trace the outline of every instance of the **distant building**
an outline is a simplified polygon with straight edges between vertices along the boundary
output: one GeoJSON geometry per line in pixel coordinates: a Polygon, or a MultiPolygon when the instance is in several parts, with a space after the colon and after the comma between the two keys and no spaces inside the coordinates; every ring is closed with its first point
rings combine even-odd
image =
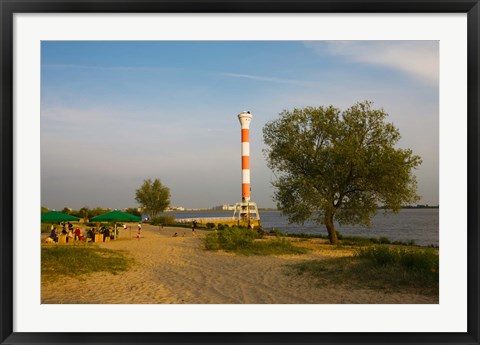
{"type": "Polygon", "coordinates": [[[172,207],[168,207],[165,211],[185,211],[185,208],[181,206],[170,206],[172,207]]]}
{"type": "Polygon", "coordinates": [[[235,209],[235,205],[224,204],[219,206],[214,207],[215,210],[232,211],[236,210],[235,209]]]}

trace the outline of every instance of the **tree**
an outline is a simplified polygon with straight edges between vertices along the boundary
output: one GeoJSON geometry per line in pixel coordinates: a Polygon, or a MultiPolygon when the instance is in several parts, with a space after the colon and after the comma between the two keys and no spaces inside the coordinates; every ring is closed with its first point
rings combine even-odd
{"type": "Polygon", "coordinates": [[[140,188],[136,190],[136,201],[141,204],[144,212],[150,216],[150,218],[154,218],[158,213],[164,211],[170,204],[170,192],[169,188],[165,186],[161,183],[160,179],[155,179],[152,183],[152,179],[146,179],[140,188]]]}
{"type": "Polygon", "coordinates": [[[263,129],[263,137],[268,149],[264,150],[268,165],[276,175],[274,198],[278,207],[291,223],[303,223],[309,219],[325,225],[328,232],[330,243],[338,243],[334,220],[341,224],[359,225],[369,227],[371,217],[376,214],[379,206],[397,213],[403,204],[418,202],[419,197],[416,193],[416,178],[411,171],[421,164],[421,157],[414,155],[411,149],[394,148],[400,137],[398,129],[391,123],[386,122],[387,115],[383,109],[373,109],[372,102],[366,101],[354,105],[343,112],[336,107],[308,107],[291,111],[284,110],[278,119],[268,122],[263,129]]]}
{"type": "Polygon", "coordinates": [[[128,208],[124,211],[126,212],[133,215],[141,217],[141,213],[139,212],[137,208],[128,208]]]}
{"type": "Polygon", "coordinates": [[[96,207],[92,209],[88,212],[89,219],[99,215],[113,211],[109,208],[96,207]]]}
{"type": "Polygon", "coordinates": [[[90,209],[86,206],[85,206],[81,208],[80,209],[75,216],[76,216],[83,219],[85,223],[86,222],[87,222],[90,217],[90,209]]]}

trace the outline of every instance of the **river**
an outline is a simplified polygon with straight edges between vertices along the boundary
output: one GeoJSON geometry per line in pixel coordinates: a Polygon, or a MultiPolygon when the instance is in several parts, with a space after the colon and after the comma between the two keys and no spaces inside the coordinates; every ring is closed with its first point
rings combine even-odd
{"type": "MultiPolygon", "coordinates": [[[[414,240],[416,244],[424,246],[432,245],[439,246],[439,209],[403,209],[397,214],[391,214],[384,215],[382,210],[371,220],[371,228],[366,228],[358,226],[341,226],[336,223],[336,229],[342,234],[346,236],[378,237],[386,237],[392,241],[407,241],[414,240]]],[[[281,215],[279,211],[260,211],[261,222],[263,229],[268,231],[274,228],[283,232],[294,233],[303,233],[328,235],[324,225],[307,222],[303,225],[299,224],[289,224],[287,218],[281,215]]],[[[185,211],[183,212],[169,212],[164,214],[173,216],[177,219],[190,218],[229,217],[234,213],[230,211],[201,211],[195,212],[185,211]]]]}

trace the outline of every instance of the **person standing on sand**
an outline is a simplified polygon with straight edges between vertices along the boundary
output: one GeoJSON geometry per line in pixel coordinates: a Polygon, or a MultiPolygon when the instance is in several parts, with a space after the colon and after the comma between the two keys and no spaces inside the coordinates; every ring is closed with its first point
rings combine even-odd
{"type": "Polygon", "coordinates": [[[192,222],[192,236],[195,237],[196,237],[196,234],[195,229],[197,224],[195,220],[192,222]]]}
{"type": "Polygon", "coordinates": [[[139,222],[138,224],[138,229],[137,238],[140,239],[141,237],[141,232],[142,226],[139,222]]]}

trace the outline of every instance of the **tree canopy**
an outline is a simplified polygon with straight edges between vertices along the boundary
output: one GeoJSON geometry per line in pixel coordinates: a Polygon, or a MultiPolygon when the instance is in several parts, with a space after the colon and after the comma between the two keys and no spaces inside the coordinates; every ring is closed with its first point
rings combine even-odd
{"type": "Polygon", "coordinates": [[[278,119],[268,122],[263,129],[263,137],[267,147],[264,151],[269,166],[276,175],[274,198],[283,214],[288,216],[290,222],[302,223],[309,219],[326,226],[331,244],[337,242],[334,220],[341,224],[369,226],[371,218],[380,207],[397,213],[403,205],[418,201],[416,178],[411,171],[421,165],[421,158],[413,154],[412,150],[395,147],[401,137],[398,129],[391,123],[386,122],[387,115],[383,109],[373,109],[373,102],[365,101],[357,103],[343,112],[334,106],[307,107],[302,109],[284,110],[278,119]]]}
{"type": "Polygon", "coordinates": [[[150,218],[154,218],[157,214],[165,210],[170,204],[170,192],[169,188],[165,186],[161,183],[160,179],[156,178],[153,182],[151,179],[144,180],[144,182],[140,188],[136,190],[136,201],[141,204],[144,211],[150,218]]]}

